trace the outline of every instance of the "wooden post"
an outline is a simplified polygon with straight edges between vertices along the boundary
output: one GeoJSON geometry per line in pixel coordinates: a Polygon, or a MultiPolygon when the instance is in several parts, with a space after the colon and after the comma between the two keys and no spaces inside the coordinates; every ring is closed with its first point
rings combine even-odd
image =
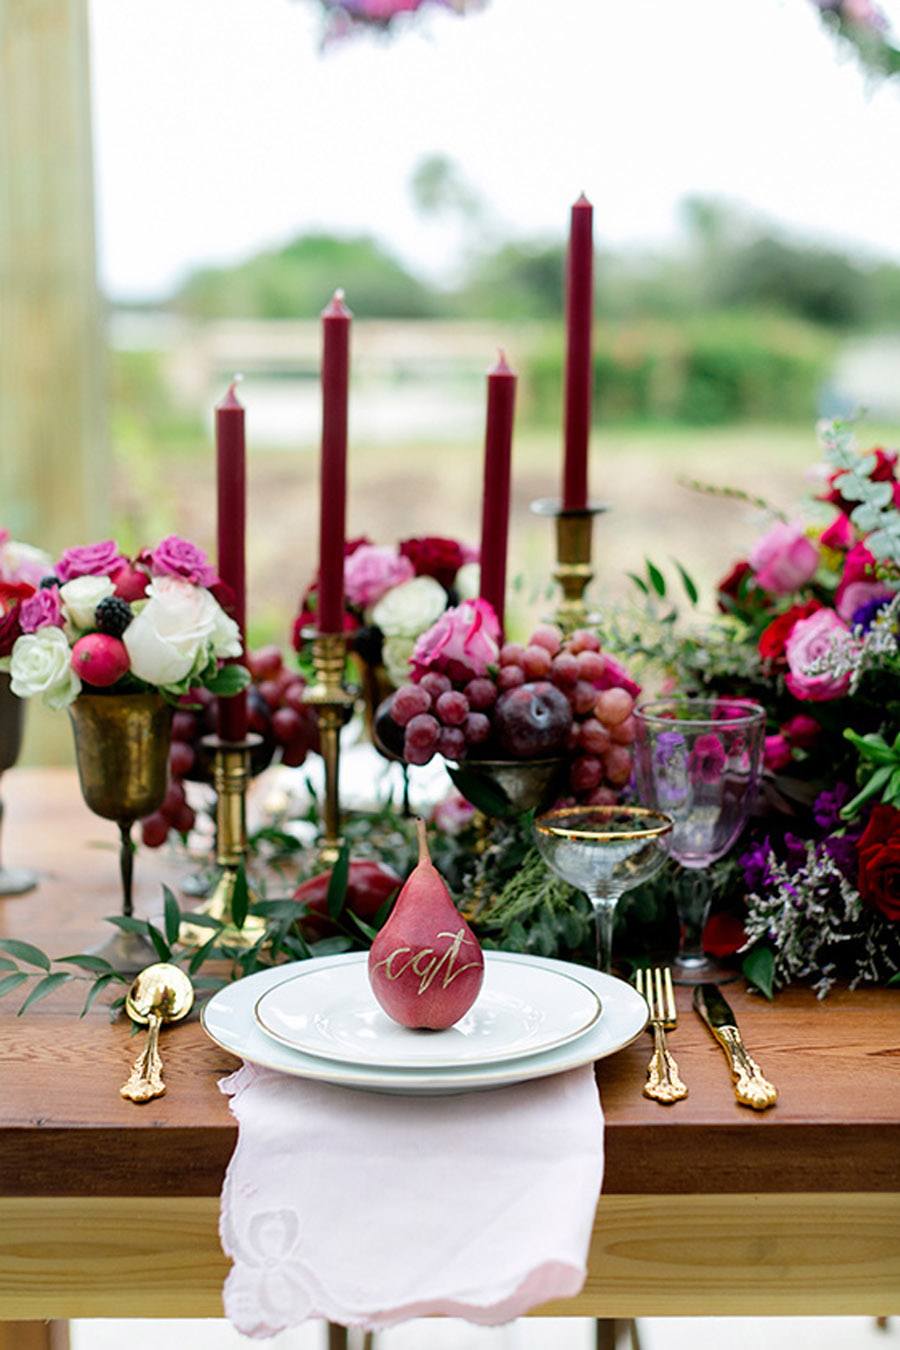
{"type": "Polygon", "coordinates": [[[97,536],[107,519],[101,330],[95,264],[87,0],[0,0],[0,525],[52,552],[97,536]]]}

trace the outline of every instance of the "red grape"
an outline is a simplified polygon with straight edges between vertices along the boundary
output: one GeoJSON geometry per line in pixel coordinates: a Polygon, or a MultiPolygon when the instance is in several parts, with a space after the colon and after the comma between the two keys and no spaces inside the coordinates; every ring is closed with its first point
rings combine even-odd
{"type": "Polygon", "coordinates": [[[426,691],[432,700],[436,700],[442,693],[449,691],[452,687],[451,681],[446,675],[439,672],[431,671],[425,674],[419,682],[420,687],[426,691]]]}
{"type": "Polygon", "coordinates": [[[305,739],[301,737],[285,746],[282,752],[281,763],[288,767],[299,767],[304,763],[308,752],[308,747],[305,739]]]}
{"type": "Polygon", "coordinates": [[[539,645],[529,645],[524,651],[522,667],[528,680],[541,680],[546,678],[550,673],[552,657],[546,647],[539,645]]]}
{"type": "Polygon", "coordinates": [[[427,748],[433,751],[436,745],[440,728],[437,719],[429,714],[418,714],[407,724],[405,736],[405,747],[411,747],[423,750],[427,748]]]}
{"type": "Polygon", "coordinates": [[[303,726],[301,716],[295,710],[288,708],[279,708],[273,713],[271,721],[272,729],[276,739],[280,744],[285,745],[298,738],[303,726]]]}
{"type": "Polygon", "coordinates": [[[196,736],[198,729],[198,720],[195,714],[189,711],[181,710],[175,712],[172,723],[172,740],[190,743],[196,736]]]}
{"type": "Polygon", "coordinates": [[[196,817],[194,810],[185,802],[181,807],[177,815],[173,821],[173,826],[180,834],[188,834],[193,828],[195,823],[196,817]]]}
{"type": "Polygon", "coordinates": [[[575,654],[585,651],[600,652],[600,643],[595,634],[585,629],[578,629],[570,637],[567,644],[569,651],[575,654]]]}
{"type": "Polygon", "coordinates": [[[580,724],[574,719],[567,732],[565,749],[569,754],[573,753],[580,748],[580,724]]]}
{"type": "Polygon", "coordinates": [[[623,786],[630,780],[632,768],[632,757],[630,752],[625,746],[613,745],[605,757],[605,775],[609,782],[615,786],[623,786]]]}
{"type": "Polygon", "coordinates": [[[578,680],[573,691],[570,692],[569,697],[576,715],[583,716],[593,709],[597,695],[594,685],[582,680],[578,680]]]}
{"type": "Polygon", "coordinates": [[[420,685],[409,684],[401,686],[394,694],[390,706],[390,716],[395,723],[400,726],[406,726],[413,717],[428,712],[431,706],[431,695],[420,685]]]}
{"type": "Polygon", "coordinates": [[[599,786],[602,774],[602,763],[597,757],[582,756],[575,759],[570,768],[570,782],[573,789],[577,792],[592,790],[599,786]]]}
{"type": "Polygon", "coordinates": [[[469,704],[464,694],[456,691],[448,691],[439,696],[435,705],[435,710],[442,723],[446,726],[462,726],[469,712],[469,704]]]}
{"type": "Polygon", "coordinates": [[[268,705],[270,709],[274,711],[280,704],[282,690],[279,681],[275,679],[268,679],[261,682],[258,686],[259,693],[268,705]]]}
{"type": "Polygon", "coordinates": [[[583,650],[576,657],[579,678],[596,685],[602,681],[605,669],[604,658],[597,652],[589,650],[583,650]]]}
{"type": "Polygon", "coordinates": [[[246,662],[251,674],[256,682],[272,679],[281,671],[283,664],[283,659],[281,651],[276,645],[272,644],[247,653],[246,662]]]}
{"type": "Polygon", "coordinates": [[[612,727],[624,721],[632,712],[634,705],[634,700],[626,690],[619,688],[613,688],[602,692],[596,696],[595,709],[597,718],[608,727],[612,727]]]}
{"type": "Polygon", "coordinates": [[[144,818],[141,825],[142,839],[143,844],[150,848],[157,848],[163,845],[167,840],[170,826],[168,821],[159,811],[144,818]]]}
{"type": "Polygon", "coordinates": [[[552,657],[560,651],[563,639],[563,634],[557,626],[552,624],[542,624],[537,627],[531,637],[530,644],[544,647],[552,657]]]}
{"type": "Polygon", "coordinates": [[[576,657],[569,652],[563,651],[552,660],[550,676],[552,680],[559,688],[566,690],[574,688],[579,676],[579,669],[576,657]]]}
{"type": "Polygon", "coordinates": [[[509,665],[507,666],[502,666],[498,674],[497,684],[500,691],[505,691],[525,684],[525,675],[521,666],[515,665],[509,665]]]}
{"type": "Polygon", "coordinates": [[[475,711],[468,714],[463,728],[466,741],[472,745],[483,744],[488,738],[491,731],[491,724],[489,718],[483,713],[475,711]]]}
{"type": "Polygon", "coordinates": [[[438,751],[443,757],[452,761],[458,761],[464,757],[466,748],[466,742],[464,733],[460,727],[442,727],[439,734],[437,746],[438,751]]]}
{"type": "Polygon", "coordinates": [[[609,749],[611,740],[610,733],[596,718],[590,717],[579,725],[580,744],[583,749],[591,754],[602,755],[609,749]]]}
{"type": "Polygon", "coordinates": [[[281,695],[282,706],[292,709],[301,714],[308,711],[308,706],[305,702],[304,696],[305,692],[305,683],[301,678],[294,676],[281,695]]]}
{"type": "Polygon", "coordinates": [[[636,730],[637,724],[634,716],[629,716],[623,721],[619,723],[611,729],[610,734],[612,741],[617,744],[625,745],[629,745],[633,743],[636,737],[636,730]]]}
{"type": "Polygon", "coordinates": [[[501,667],[510,665],[521,667],[524,657],[524,648],[521,644],[509,642],[504,644],[500,651],[500,663],[501,667]]]}
{"type": "Polygon", "coordinates": [[[498,694],[497,687],[491,679],[481,677],[470,681],[464,691],[471,708],[477,711],[485,711],[493,706],[496,701],[498,694]]]}
{"type": "Polygon", "coordinates": [[[611,788],[605,785],[595,789],[586,799],[586,804],[594,806],[611,806],[617,804],[617,793],[611,788]]]}
{"type": "Polygon", "coordinates": [[[165,817],[170,823],[174,824],[179,811],[186,799],[184,789],[178,781],[170,781],[163,801],[159,808],[159,813],[165,817]]]}
{"type": "Polygon", "coordinates": [[[180,740],[173,740],[170,748],[169,763],[170,773],[177,778],[183,778],[187,776],[194,764],[196,757],[193,747],[189,744],[180,740]]]}

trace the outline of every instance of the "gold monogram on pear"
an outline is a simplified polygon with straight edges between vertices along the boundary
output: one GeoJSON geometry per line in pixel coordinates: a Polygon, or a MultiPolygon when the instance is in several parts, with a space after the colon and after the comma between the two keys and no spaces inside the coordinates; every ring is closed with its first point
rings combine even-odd
{"type": "Polygon", "coordinates": [[[456,978],[471,969],[481,969],[481,962],[473,962],[457,965],[463,944],[478,945],[473,939],[466,939],[466,929],[462,928],[455,933],[444,931],[438,933],[437,938],[450,938],[450,944],[441,955],[432,947],[424,947],[415,952],[408,946],[397,947],[374,966],[373,970],[383,969],[386,978],[390,981],[396,981],[409,970],[420,979],[416,994],[421,995],[427,992],[440,974],[440,987],[446,990],[456,978]],[[395,969],[394,962],[412,953],[399,967],[395,969]]]}

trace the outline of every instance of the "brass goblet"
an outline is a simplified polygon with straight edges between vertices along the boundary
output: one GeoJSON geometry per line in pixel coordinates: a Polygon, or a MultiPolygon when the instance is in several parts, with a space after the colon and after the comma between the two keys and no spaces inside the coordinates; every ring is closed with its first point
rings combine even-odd
{"type": "MultiPolygon", "coordinates": [[[[12,693],[8,674],[0,674],[0,775],[15,765],[18,759],[22,740],[24,716],[24,702],[12,693]]],[[[0,897],[22,895],[37,886],[37,876],[33,871],[16,868],[6,868],[0,862],[0,897]]],[[[0,827],[3,819],[3,805],[0,799],[0,827]]]]}
{"type": "MultiPolygon", "coordinates": [[[[87,806],[100,817],[117,822],[120,834],[120,871],[122,887],[122,916],[133,917],[133,848],[131,833],[135,821],[159,809],[167,789],[172,710],[158,693],[149,692],[130,694],[81,694],[69,708],[74,735],[77,766],[82,793],[87,806]]],[[[156,952],[141,934],[120,932],[96,949],[96,954],[108,959],[117,969],[127,972],[140,970],[156,952]]]]}

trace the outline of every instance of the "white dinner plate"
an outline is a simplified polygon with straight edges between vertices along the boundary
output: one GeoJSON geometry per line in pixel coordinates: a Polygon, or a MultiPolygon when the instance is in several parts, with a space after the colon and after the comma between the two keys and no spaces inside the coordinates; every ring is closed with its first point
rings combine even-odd
{"type": "MultiPolygon", "coordinates": [[[[285,965],[242,978],[216,993],[204,1008],[200,1020],[210,1038],[227,1051],[251,1063],[291,1075],[359,1089],[385,1093],[440,1095],[490,1089],[570,1070],[619,1051],[639,1036],[647,1023],[647,1004],[631,986],[617,978],[563,961],[501,952],[485,953],[486,963],[522,963],[564,974],[582,981],[597,994],[603,1009],[602,1016],[579,1037],[565,1045],[506,1063],[469,1065],[443,1069],[385,1069],[326,1060],[291,1049],[267,1036],[255,1021],[254,1008],[265,992],[297,974],[305,963],[285,965]]],[[[350,954],[315,959],[315,965],[323,968],[358,962],[361,954],[350,954]]]]}
{"type": "Polygon", "coordinates": [[[580,979],[522,961],[486,961],[484,982],[476,1002],[465,1016],[445,1031],[412,1030],[395,1022],[381,1009],[371,989],[365,952],[351,963],[325,967],[314,961],[302,962],[296,974],[263,994],[255,1006],[255,1017],[265,1033],[293,1049],[309,1055],[345,1063],[403,1069],[452,1069],[476,1064],[506,1062],[562,1046],[587,1031],[601,1014],[599,996],[580,979]]]}

